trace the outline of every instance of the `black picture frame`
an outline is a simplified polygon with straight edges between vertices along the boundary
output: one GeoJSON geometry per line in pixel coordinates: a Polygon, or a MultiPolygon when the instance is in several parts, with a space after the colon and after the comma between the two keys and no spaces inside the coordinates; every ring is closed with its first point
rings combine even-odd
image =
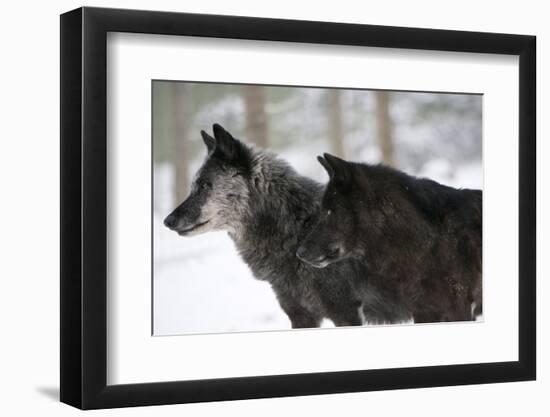
{"type": "Polygon", "coordinates": [[[82,409],[88,409],[320,394],[532,380],[536,378],[536,130],[536,38],[532,36],[272,19],[83,7],[61,15],[61,309],[61,371],[60,375],[61,401],[82,409]],[[519,56],[519,315],[519,361],[507,362],[334,372],[118,385],[107,385],[106,301],[107,297],[107,180],[106,41],[108,32],[120,32],[328,44],[514,55],[519,56]]]}

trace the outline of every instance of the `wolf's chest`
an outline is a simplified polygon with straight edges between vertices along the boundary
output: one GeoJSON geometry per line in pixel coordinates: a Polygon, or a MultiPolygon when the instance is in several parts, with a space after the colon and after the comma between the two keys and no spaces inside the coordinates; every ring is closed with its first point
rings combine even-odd
{"type": "Polygon", "coordinates": [[[267,247],[258,246],[254,248],[250,247],[245,250],[240,250],[239,252],[244,262],[248,265],[256,279],[272,282],[282,277],[289,279],[297,274],[298,261],[294,256],[290,256],[293,252],[288,248],[282,245],[270,245],[267,247]]]}

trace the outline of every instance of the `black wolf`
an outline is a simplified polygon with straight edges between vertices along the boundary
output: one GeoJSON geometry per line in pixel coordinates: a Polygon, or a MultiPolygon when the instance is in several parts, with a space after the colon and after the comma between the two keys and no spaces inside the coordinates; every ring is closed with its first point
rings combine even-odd
{"type": "Polygon", "coordinates": [[[481,283],[482,261],[482,191],[450,188],[428,179],[419,179],[382,165],[371,165],[348,162],[325,153],[319,160],[328,173],[330,178],[322,200],[322,207],[318,222],[297,251],[297,255],[308,264],[323,268],[345,259],[357,259],[368,265],[369,269],[383,277],[383,282],[396,290],[402,303],[412,314],[415,322],[457,321],[472,320],[482,310],[481,283]]]}
{"type": "Polygon", "coordinates": [[[295,254],[300,242],[315,222],[323,190],[322,186],[307,178],[299,175],[287,164],[270,153],[244,144],[216,123],[213,127],[214,138],[202,131],[203,140],[208,150],[208,156],[195,176],[189,197],[164,220],[165,225],[183,236],[189,236],[213,230],[225,230],[233,240],[243,260],[248,264],[256,278],[270,283],[282,308],[288,316],[293,327],[318,327],[323,318],[329,318],[336,326],[363,325],[363,314],[369,322],[394,322],[404,320],[402,311],[390,303],[393,293],[381,294],[370,290],[369,284],[364,285],[367,273],[366,267],[359,262],[347,261],[322,269],[315,268],[298,260],[295,254]],[[358,287],[354,286],[355,281],[362,284],[358,287]]]}

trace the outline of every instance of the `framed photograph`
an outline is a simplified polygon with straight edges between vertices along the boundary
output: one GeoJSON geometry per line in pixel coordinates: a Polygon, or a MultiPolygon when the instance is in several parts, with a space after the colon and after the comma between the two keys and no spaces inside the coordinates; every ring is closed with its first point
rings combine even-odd
{"type": "Polygon", "coordinates": [[[536,246],[535,37],[531,36],[227,16],[93,8],[82,8],[61,15],[61,401],[82,409],[104,408],[531,380],[536,378],[535,252],[536,246]]]}

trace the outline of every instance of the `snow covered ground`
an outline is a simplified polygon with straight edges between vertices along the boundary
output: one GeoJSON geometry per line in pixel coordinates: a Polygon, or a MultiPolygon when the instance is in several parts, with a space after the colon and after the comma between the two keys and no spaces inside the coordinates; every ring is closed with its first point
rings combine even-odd
{"type": "Polygon", "coordinates": [[[267,330],[288,328],[290,324],[284,313],[280,310],[276,299],[268,284],[254,279],[249,269],[238,256],[231,240],[224,232],[215,232],[191,238],[183,238],[173,233],[165,239],[178,251],[178,255],[155,263],[154,286],[154,335],[163,335],[189,333],[208,333],[251,330],[267,330]]]}

